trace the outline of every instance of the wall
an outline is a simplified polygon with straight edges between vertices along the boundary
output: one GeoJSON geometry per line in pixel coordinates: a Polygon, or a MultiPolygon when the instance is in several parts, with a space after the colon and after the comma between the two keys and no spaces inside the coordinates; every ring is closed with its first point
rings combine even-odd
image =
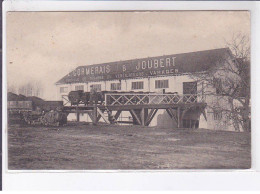
{"type": "MultiPolygon", "coordinates": [[[[137,92],[139,91],[152,92],[156,92],[161,93],[163,89],[155,89],[155,80],[169,80],[169,88],[164,89],[167,92],[176,92],[179,94],[183,94],[183,82],[187,82],[194,81],[193,78],[188,75],[181,75],[177,76],[170,76],[160,77],[142,78],[122,80],[121,81],[117,80],[98,82],[90,82],[86,83],[72,84],[58,85],[57,90],[57,94],[59,100],[61,100],[60,87],[68,87],[68,92],[61,95],[67,95],[70,91],[75,90],[75,85],[84,85],[84,91],[90,91],[90,84],[101,84],[101,89],[103,90],[110,91],[111,83],[117,83],[121,82],[121,91],[133,91],[137,92]],[[133,82],[138,81],[144,81],[144,90],[132,90],[131,86],[133,82]]],[[[228,121],[228,119],[224,118],[220,121],[214,119],[214,115],[212,109],[208,106],[205,111],[206,111],[207,121],[203,115],[199,115],[196,113],[187,113],[186,119],[198,119],[200,122],[199,128],[203,128],[214,129],[214,130],[223,129],[232,130],[232,127],[228,121]]],[[[165,110],[158,110],[153,120],[150,125],[151,126],[165,127],[172,128],[176,127],[176,122],[173,121],[165,110]]],[[[214,103],[219,102],[219,99],[216,99],[216,96],[207,96],[206,103],[212,106],[214,103]]],[[[123,112],[121,115],[121,120],[129,121],[129,116],[132,116],[127,112],[123,112]]],[[[80,117],[82,121],[90,121],[90,118],[86,115],[80,117]]],[[[76,114],[70,114],[68,118],[76,121],[76,114]]],[[[200,82],[197,87],[200,94],[202,91],[202,85],[200,82]]],[[[219,103],[226,107],[226,102],[224,101],[219,103]]],[[[208,89],[214,91],[214,88],[208,89]]]]}

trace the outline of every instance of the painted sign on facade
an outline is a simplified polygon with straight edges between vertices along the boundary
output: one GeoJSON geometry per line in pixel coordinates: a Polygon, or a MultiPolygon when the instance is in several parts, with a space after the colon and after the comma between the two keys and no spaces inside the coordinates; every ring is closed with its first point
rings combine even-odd
{"type": "Polygon", "coordinates": [[[157,58],[150,58],[138,60],[120,61],[120,62],[101,64],[100,65],[82,66],[77,68],[64,77],[62,81],[66,83],[84,82],[102,80],[124,79],[141,77],[156,76],[171,74],[175,74],[178,73],[178,69],[175,63],[176,57],[159,57],[157,58]]]}
{"type": "Polygon", "coordinates": [[[58,84],[75,83],[94,81],[99,81],[127,79],[134,78],[142,77],[163,76],[179,74],[205,71],[216,64],[228,51],[226,48],[224,48],[211,50],[194,52],[163,56],[146,58],[115,62],[92,65],[86,66],[82,66],[78,67],[67,75],[57,82],[58,84]]]}

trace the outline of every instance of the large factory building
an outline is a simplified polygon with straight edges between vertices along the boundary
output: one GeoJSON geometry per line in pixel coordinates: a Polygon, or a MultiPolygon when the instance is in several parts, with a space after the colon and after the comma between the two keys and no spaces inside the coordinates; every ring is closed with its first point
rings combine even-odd
{"type": "MultiPolygon", "coordinates": [[[[227,118],[224,118],[219,111],[209,108],[217,99],[217,91],[215,96],[207,96],[207,91],[217,89],[205,87],[205,83],[196,81],[193,76],[200,73],[206,73],[212,71],[218,67],[223,58],[231,58],[230,50],[227,48],[221,48],[219,49],[209,50],[194,52],[160,56],[136,59],[83,66],[79,66],[73,71],[69,73],[56,83],[58,99],[62,101],[66,95],[71,91],[75,91],[79,90],[90,91],[91,86],[99,91],[137,92],[164,93],[175,93],[180,95],[189,94],[195,94],[204,98],[208,106],[202,111],[189,111],[183,118],[184,127],[189,127],[215,129],[221,129],[232,130],[232,126],[227,122],[227,118]]],[[[175,127],[176,123],[170,117],[165,110],[159,110],[150,124],[150,126],[169,127],[175,127]]],[[[126,120],[131,120],[131,114],[127,113],[121,113],[119,119],[126,120]]],[[[82,114],[80,120],[84,120],[88,121],[88,116],[82,114]]],[[[71,114],[68,118],[72,119],[76,118],[75,114],[71,114]]]]}

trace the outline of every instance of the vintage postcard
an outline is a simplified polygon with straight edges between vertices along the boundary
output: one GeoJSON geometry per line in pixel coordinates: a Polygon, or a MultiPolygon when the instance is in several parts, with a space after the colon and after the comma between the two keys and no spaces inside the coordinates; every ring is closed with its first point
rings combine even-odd
{"type": "Polygon", "coordinates": [[[7,129],[8,170],[165,170],[188,169],[251,169],[251,120],[250,63],[250,11],[153,11],[37,12],[6,12],[6,45],[7,107],[8,118],[7,129]]]}

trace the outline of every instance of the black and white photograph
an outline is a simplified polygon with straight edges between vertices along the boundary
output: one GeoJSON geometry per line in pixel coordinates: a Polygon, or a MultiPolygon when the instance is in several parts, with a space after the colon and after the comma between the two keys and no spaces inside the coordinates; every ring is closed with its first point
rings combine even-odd
{"type": "Polygon", "coordinates": [[[230,169],[251,169],[251,87],[250,82],[251,36],[250,11],[222,11],[90,11],[74,12],[70,11],[58,12],[6,12],[6,49],[7,105],[7,170],[133,170],[230,169]]]}

